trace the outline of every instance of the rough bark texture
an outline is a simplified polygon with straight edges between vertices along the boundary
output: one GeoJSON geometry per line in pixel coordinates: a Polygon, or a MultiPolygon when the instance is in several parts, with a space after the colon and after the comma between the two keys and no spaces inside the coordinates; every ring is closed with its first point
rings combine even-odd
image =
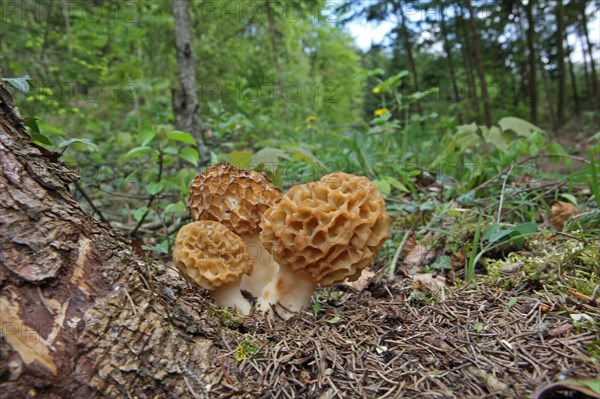
{"type": "Polygon", "coordinates": [[[528,27],[527,28],[528,65],[529,69],[528,74],[528,90],[530,105],[530,118],[533,124],[537,123],[537,92],[536,69],[535,38],[535,23],[533,13],[534,0],[529,0],[525,6],[528,27]]]}
{"type": "Polygon", "coordinates": [[[180,279],[163,266],[146,263],[133,254],[113,233],[91,218],[72,197],[68,187],[79,177],[44,150],[33,145],[5,86],[0,83],[0,156],[1,162],[0,201],[0,308],[1,312],[0,349],[0,398],[43,397],[48,398],[130,397],[199,397],[203,390],[203,374],[208,364],[211,341],[205,338],[211,327],[204,328],[198,318],[198,312],[174,299],[187,288],[180,279]]]}
{"type": "Polygon", "coordinates": [[[481,89],[481,93],[483,104],[485,120],[488,127],[492,125],[492,117],[489,102],[487,86],[485,78],[485,72],[483,63],[483,59],[480,41],[475,21],[475,12],[470,0],[466,0],[467,9],[469,10],[470,20],[470,25],[472,40],[475,50],[475,58],[481,89]]]}
{"type": "Polygon", "coordinates": [[[564,60],[565,56],[564,47],[564,9],[561,1],[557,1],[556,10],[556,16],[557,24],[556,37],[557,57],[558,71],[557,108],[556,126],[557,128],[565,124],[566,82],[565,64],[564,60]]]}
{"type": "MultiPolygon", "coordinates": [[[[421,92],[416,65],[414,59],[407,26],[406,17],[403,10],[404,5],[400,4],[397,8],[401,18],[400,34],[402,38],[403,45],[406,52],[407,58],[413,81],[414,87],[415,92],[421,92]]],[[[416,103],[418,112],[421,117],[424,113],[423,110],[422,101],[418,100],[416,103]]]]}
{"type": "Polygon", "coordinates": [[[175,31],[175,37],[176,57],[178,62],[180,89],[173,91],[173,108],[175,116],[175,125],[178,130],[188,132],[198,139],[200,139],[200,129],[196,115],[199,105],[197,95],[196,72],[193,51],[193,44],[189,13],[189,0],[172,0],[172,8],[175,31]]]}

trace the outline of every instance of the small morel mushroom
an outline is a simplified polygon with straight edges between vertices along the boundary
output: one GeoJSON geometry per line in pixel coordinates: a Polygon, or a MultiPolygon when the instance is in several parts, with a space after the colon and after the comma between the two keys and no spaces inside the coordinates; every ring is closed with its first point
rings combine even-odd
{"type": "Polygon", "coordinates": [[[252,263],[244,242],[235,234],[222,224],[211,221],[198,221],[183,226],[177,234],[173,256],[173,260],[181,275],[194,286],[207,289],[217,304],[236,308],[241,314],[248,315],[251,311],[251,305],[242,295],[240,289],[240,283],[242,276],[252,272],[252,263]]]}
{"type": "Polygon", "coordinates": [[[363,269],[370,265],[377,252],[389,234],[390,224],[383,197],[373,183],[366,178],[340,172],[336,172],[323,177],[320,181],[294,186],[280,200],[264,213],[261,222],[262,231],[260,237],[263,244],[271,253],[280,266],[279,272],[264,289],[257,303],[258,309],[269,314],[273,308],[282,317],[287,319],[307,305],[317,285],[328,286],[346,279],[353,281],[359,277],[363,269]]]}
{"type": "Polygon", "coordinates": [[[229,164],[221,163],[208,168],[205,172],[196,176],[190,184],[188,204],[193,220],[210,220],[220,222],[242,238],[254,263],[254,271],[251,275],[242,277],[241,288],[258,297],[266,283],[270,281],[279,268],[270,255],[264,248],[259,239],[260,228],[259,223],[264,212],[283,196],[280,189],[273,185],[268,177],[264,174],[249,170],[240,170],[229,164]]]}

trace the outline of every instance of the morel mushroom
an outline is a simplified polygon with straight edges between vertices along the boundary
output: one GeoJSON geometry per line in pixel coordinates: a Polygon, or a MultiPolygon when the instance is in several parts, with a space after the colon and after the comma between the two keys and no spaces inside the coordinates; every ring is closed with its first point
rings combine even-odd
{"type": "Polygon", "coordinates": [[[366,178],[340,172],[336,172],[323,177],[320,181],[294,186],[283,196],[281,200],[264,213],[261,222],[261,241],[280,265],[279,271],[272,281],[265,287],[257,304],[259,310],[270,313],[273,309],[282,317],[287,319],[307,305],[317,285],[328,286],[346,279],[353,281],[359,277],[363,269],[370,265],[377,252],[389,234],[390,224],[383,197],[373,183],[366,178]]]}
{"type": "Polygon", "coordinates": [[[194,286],[200,287],[208,290],[217,304],[236,308],[241,314],[248,315],[251,311],[251,305],[241,293],[240,284],[242,276],[252,272],[252,261],[241,238],[235,234],[222,224],[211,221],[198,221],[183,226],[177,234],[173,256],[173,260],[181,275],[194,286]]]}
{"type": "Polygon", "coordinates": [[[229,164],[221,163],[208,168],[205,172],[196,176],[190,184],[188,205],[192,216],[194,220],[208,220],[217,221],[223,224],[243,239],[254,262],[254,271],[251,275],[242,277],[241,288],[258,297],[262,291],[263,287],[271,280],[279,268],[270,255],[264,248],[259,239],[261,217],[265,211],[282,197],[281,190],[274,186],[265,174],[249,170],[240,170],[229,164]]]}

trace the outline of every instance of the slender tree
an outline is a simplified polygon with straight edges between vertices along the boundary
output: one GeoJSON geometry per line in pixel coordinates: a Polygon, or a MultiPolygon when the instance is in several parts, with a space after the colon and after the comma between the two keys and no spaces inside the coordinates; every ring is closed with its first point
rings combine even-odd
{"type": "MultiPolygon", "coordinates": [[[[420,92],[420,87],[418,75],[416,66],[413,55],[413,51],[412,46],[410,42],[409,32],[407,24],[407,19],[403,10],[404,4],[402,3],[394,3],[397,11],[400,17],[399,35],[402,41],[404,49],[406,53],[407,59],[412,77],[415,92],[420,92]]],[[[419,115],[423,115],[422,101],[418,100],[417,105],[419,115]]]]}
{"type": "Polygon", "coordinates": [[[574,113],[579,116],[581,112],[581,106],[578,92],[577,81],[572,60],[571,59],[571,52],[572,54],[571,46],[567,44],[566,49],[566,55],[568,63],[570,77],[574,108],[574,113]]]}
{"type": "Polygon", "coordinates": [[[442,3],[438,4],[438,8],[440,20],[440,26],[443,43],[443,47],[446,54],[446,59],[447,59],[450,77],[454,95],[454,100],[459,102],[460,98],[456,77],[454,64],[452,55],[452,51],[451,46],[449,42],[448,35],[448,30],[446,25],[445,16],[445,9],[442,3]]]}
{"type": "Polygon", "coordinates": [[[537,123],[537,103],[538,99],[537,95],[536,70],[535,34],[535,24],[533,14],[534,0],[528,0],[525,7],[527,22],[527,34],[528,60],[528,92],[530,104],[530,118],[533,123],[537,123]]]}
{"type": "Polygon", "coordinates": [[[180,90],[175,89],[172,91],[173,109],[175,117],[175,127],[179,130],[187,132],[193,135],[199,142],[204,143],[200,136],[201,130],[197,118],[197,113],[199,105],[197,94],[196,74],[194,57],[193,52],[193,37],[190,24],[189,11],[189,0],[172,0],[172,9],[175,31],[175,40],[176,54],[179,70],[179,76],[180,90]]]}
{"type": "Polygon", "coordinates": [[[556,2],[556,35],[557,61],[558,79],[557,83],[558,87],[557,92],[557,106],[556,127],[559,127],[563,125],[565,121],[565,107],[566,93],[565,64],[564,60],[565,56],[564,47],[564,31],[565,27],[564,20],[564,8],[561,0],[556,2]]]}
{"type": "Polygon", "coordinates": [[[457,7],[458,11],[457,30],[460,31],[460,35],[462,38],[461,50],[468,80],[468,98],[472,108],[475,112],[479,112],[479,105],[476,99],[475,78],[473,54],[472,47],[470,42],[462,6],[458,3],[457,7]]]}
{"type": "Polygon", "coordinates": [[[579,0],[578,2],[580,14],[580,18],[581,30],[583,33],[587,47],[587,52],[590,62],[590,71],[592,86],[592,90],[593,104],[597,103],[598,99],[600,95],[598,83],[598,79],[597,72],[594,59],[593,50],[593,45],[590,39],[588,28],[588,23],[586,11],[586,1],[579,0]]]}
{"type": "Polygon", "coordinates": [[[492,118],[488,95],[487,85],[485,78],[485,72],[481,47],[475,19],[475,12],[470,0],[466,0],[467,8],[469,12],[470,26],[472,39],[475,50],[475,57],[481,90],[481,95],[483,103],[485,121],[488,126],[492,126],[492,118]]]}

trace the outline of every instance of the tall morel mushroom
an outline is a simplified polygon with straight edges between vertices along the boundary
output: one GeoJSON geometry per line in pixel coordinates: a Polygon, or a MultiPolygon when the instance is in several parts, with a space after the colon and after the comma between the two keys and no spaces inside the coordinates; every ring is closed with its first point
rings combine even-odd
{"type": "Polygon", "coordinates": [[[261,240],[266,249],[270,251],[280,266],[279,272],[264,289],[257,304],[260,311],[269,312],[274,308],[282,318],[288,318],[308,304],[317,285],[328,286],[346,279],[356,280],[363,269],[370,265],[377,252],[389,234],[390,224],[383,197],[373,183],[366,178],[341,172],[336,172],[325,176],[319,181],[292,187],[280,200],[264,213],[261,222],[261,240]]]}
{"type": "Polygon", "coordinates": [[[249,276],[243,276],[241,288],[248,291],[255,296],[259,296],[264,286],[278,270],[278,266],[260,242],[259,236],[260,230],[259,223],[264,212],[283,196],[280,190],[274,186],[265,174],[249,170],[240,170],[229,164],[221,163],[208,168],[205,172],[196,176],[190,184],[188,205],[192,216],[194,220],[210,220],[220,222],[242,238],[254,263],[254,272],[249,276]]]}
{"type": "Polygon", "coordinates": [[[241,295],[240,284],[242,276],[252,272],[252,262],[247,252],[245,243],[235,234],[222,224],[211,221],[198,221],[183,226],[177,234],[173,256],[173,260],[181,275],[194,286],[207,289],[217,304],[236,308],[241,314],[248,315],[251,311],[251,304],[241,295]]]}

